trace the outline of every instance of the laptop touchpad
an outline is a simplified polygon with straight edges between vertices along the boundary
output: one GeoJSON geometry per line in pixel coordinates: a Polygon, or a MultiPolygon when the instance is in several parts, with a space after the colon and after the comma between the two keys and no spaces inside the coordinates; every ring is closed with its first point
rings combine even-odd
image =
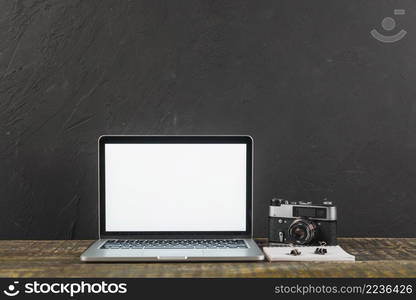
{"type": "Polygon", "coordinates": [[[203,252],[202,250],[194,249],[144,249],[142,255],[146,257],[176,257],[184,257],[193,256],[191,257],[199,256],[203,256],[203,252]]]}

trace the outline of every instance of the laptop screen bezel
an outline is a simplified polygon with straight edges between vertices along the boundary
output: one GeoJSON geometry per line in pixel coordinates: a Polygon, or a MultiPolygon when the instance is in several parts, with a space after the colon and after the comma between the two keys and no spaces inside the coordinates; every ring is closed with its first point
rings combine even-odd
{"type": "Polygon", "coordinates": [[[225,237],[223,238],[244,237],[252,237],[252,181],[253,163],[252,159],[253,153],[253,144],[251,136],[154,136],[106,135],[100,137],[98,142],[99,162],[99,203],[98,207],[99,225],[99,237],[102,238],[212,238],[225,237]],[[152,232],[148,231],[144,232],[136,231],[106,231],[106,225],[105,168],[105,144],[246,144],[246,156],[246,231],[190,231],[182,232],[172,231],[166,232],[162,231],[152,232]]]}

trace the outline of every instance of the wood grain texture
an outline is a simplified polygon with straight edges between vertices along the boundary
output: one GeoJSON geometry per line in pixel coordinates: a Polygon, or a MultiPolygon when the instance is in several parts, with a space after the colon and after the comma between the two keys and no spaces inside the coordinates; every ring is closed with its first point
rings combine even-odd
{"type": "MultiPolygon", "coordinates": [[[[270,262],[194,263],[83,263],[79,262],[79,255],[94,241],[88,240],[26,240],[0,241],[0,277],[70,277],[74,278],[85,277],[185,277],[213,278],[220,277],[245,277],[249,278],[260,277],[368,277],[376,278],[384,277],[416,277],[416,238],[400,239],[352,238],[344,238],[340,240],[340,245],[348,252],[356,256],[357,261],[353,263],[347,262],[335,263],[327,262],[323,263],[313,262],[270,262]]],[[[260,239],[259,244],[264,245],[265,241],[260,239]]]]}

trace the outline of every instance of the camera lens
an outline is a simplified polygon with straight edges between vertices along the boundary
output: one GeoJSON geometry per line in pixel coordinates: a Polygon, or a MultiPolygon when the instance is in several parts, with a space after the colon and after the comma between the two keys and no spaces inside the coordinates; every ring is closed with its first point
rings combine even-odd
{"type": "Polygon", "coordinates": [[[302,245],[310,243],[314,238],[315,237],[316,229],[317,228],[315,223],[311,221],[304,219],[298,219],[294,221],[293,221],[289,228],[289,236],[294,243],[302,245]]]}

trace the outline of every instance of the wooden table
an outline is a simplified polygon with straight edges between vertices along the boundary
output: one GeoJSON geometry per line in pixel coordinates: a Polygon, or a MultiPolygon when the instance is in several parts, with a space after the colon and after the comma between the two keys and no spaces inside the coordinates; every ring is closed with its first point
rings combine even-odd
{"type": "MultiPolygon", "coordinates": [[[[356,256],[357,262],[342,262],[338,263],[328,262],[323,263],[313,262],[250,262],[176,263],[80,263],[79,258],[80,254],[91,244],[92,240],[54,240],[50,241],[40,240],[7,240],[0,241],[0,277],[70,277],[74,278],[95,277],[197,277],[205,278],[222,277],[356,277],[416,277],[416,238],[400,238],[396,239],[374,238],[343,238],[339,240],[341,246],[348,252],[356,256]]],[[[265,240],[259,240],[259,244],[264,244],[265,240]]]]}

